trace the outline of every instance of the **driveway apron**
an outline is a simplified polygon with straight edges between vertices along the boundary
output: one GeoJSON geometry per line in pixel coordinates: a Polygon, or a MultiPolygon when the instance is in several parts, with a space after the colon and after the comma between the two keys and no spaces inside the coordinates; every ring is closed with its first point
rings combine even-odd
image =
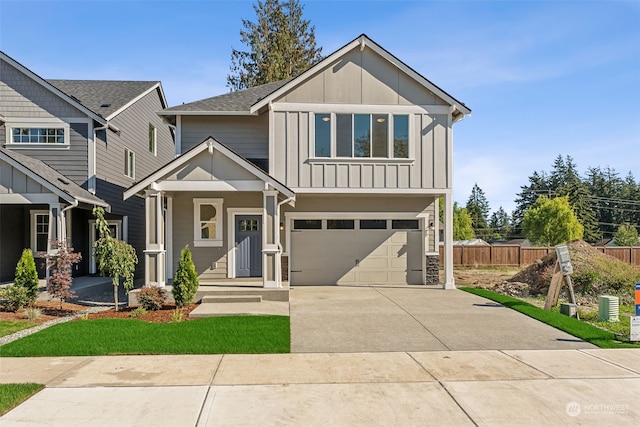
{"type": "Polygon", "coordinates": [[[595,348],[593,345],[491,301],[459,290],[444,290],[425,286],[395,287],[376,286],[362,287],[334,286],[301,286],[291,288],[290,301],[291,331],[291,351],[295,353],[336,352],[436,351],[441,350],[507,350],[595,348]]]}

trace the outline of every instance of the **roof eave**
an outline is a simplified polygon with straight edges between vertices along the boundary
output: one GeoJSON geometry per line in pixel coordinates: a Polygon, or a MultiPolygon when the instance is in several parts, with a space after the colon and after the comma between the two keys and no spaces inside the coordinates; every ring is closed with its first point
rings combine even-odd
{"type": "Polygon", "coordinates": [[[164,110],[157,113],[158,115],[163,116],[187,115],[198,116],[216,115],[221,116],[254,116],[259,114],[249,111],[236,111],[204,110],[194,111],[182,110],[184,111],[176,110],[164,110]]]}

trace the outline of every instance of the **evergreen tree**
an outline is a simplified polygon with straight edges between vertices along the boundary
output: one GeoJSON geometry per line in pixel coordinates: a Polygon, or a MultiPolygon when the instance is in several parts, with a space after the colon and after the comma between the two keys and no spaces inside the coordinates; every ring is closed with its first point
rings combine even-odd
{"type": "Polygon", "coordinates": [[[199,285],[199,281],[188,245],[182,249],[178,266],[175,275],[173,283],[172,292],[177,307],[182,307],[193,302],[199,285]]]}
{"type": "Polygon", "coordinates": [[[521,191],[515,199],[516,207],[512,214],[512,221],[513,231],[518,235],[522,235],[521,227],[525,212],[534,204],[540,195],[544,195],[551,196],[551,190],[549,182],[549,178],[545,172],[540,172],[534,171],[532,175],[529,178],[529,185],[525,186],[521,186],[521,191]]]}
{"type": "Polygon", "coordinates": [[[594,242],[600,239],[602,235],[599,229],[595,211],[593,203],[593,199],[585,183],[576,175],[568,178],[570,180],[559,189],[556,194],[559,196],[567,196],[570,204],[580,222],[584,228],[584,240],[588,242],[594,242]]]}
{"type": "Polygon", "coordinates": [[[263,84],[293,77],[298,75],[321,59],[321,47],[316,47],[315,28],[310,22],[302,17],[303,9],[298,0],[258,0],[253,7],[256,14],[256,21],[242,20],[244,29],[240,31],[241,42],[248,47],[248,51],[232,49],[230,73],[227,77],[227,85],[233,90],[240,90],[263,84]]]}
{"type": "Polygon", "coordinates": [[[31,249],[24,249],[21,257],[16,266],[14,284],[16,286],[24,287],[27,293],[28,304],[33,304],[37,300],[39,280],[34,258],[31,249]]]}
{"type": "Polygon", "coordinates": [[[510,236],[511,232],[511,221],[508,215],[501,205],[498,210],[491,215],[489,223],[489,228],[493,230],[493,237],[499,239],[506,239],[510,236]]]}
{"type": "Polygon", "coordinates": [[[491,236],[492,232],[489,228],[488,224],[489,204],[483,191],[476,183],[473,187],[469,198],[466,205],[466,209],[472,220],[472,227],[477,238],[487,239],[491,236]]]}

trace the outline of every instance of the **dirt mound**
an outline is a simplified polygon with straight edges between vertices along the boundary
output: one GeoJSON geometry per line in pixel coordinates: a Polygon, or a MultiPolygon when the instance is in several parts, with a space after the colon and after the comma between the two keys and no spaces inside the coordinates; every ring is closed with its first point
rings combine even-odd
{"type": "MultiPolygon", "coordinates": [[[[619,296],[622,303],[630,304],[634,298],[634,284],[640,281],[640,269],[634,267],[613,257],[604,254],[582,240],[575,240],[567,243],[573,269],[572,280],[576,293],[586,296],[611,295],[619,296]]],[[[556,263],[556,253],[552,252],[534,263],[507,280],[509,282],[520,282],[528,285],[528,293],[533,296],[547,294],[556,263]]]]}

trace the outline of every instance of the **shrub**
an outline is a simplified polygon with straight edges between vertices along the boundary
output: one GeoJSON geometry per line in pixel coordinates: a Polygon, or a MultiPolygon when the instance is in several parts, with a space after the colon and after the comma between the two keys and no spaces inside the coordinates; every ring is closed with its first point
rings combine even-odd
{"type": "Polygon", "coordinates": [[[179,263],[174,278],[172,292],[177,307],[182,307],[193,302],[199,285],[198,276],[193,262],[191,253],[187,244],[182,250],[179,263]]]}
{"type": "Polygon", "coordinates": [[[39,318],[42,314],[42,312],[39,308],[35,307],[30,307],[26,309],[26,313],[27,319],[31,320],[35,320],[39,318]]]}
{"type": "Polygon", "coordinates": [[[28,294],[28,290],[21,286],[17,286],[13,284],[0,288],[0,303],[5,310],[14,312],[24,307],[28,304],[29,299],[28,294]]]}
{"type": "Polygon", "coordinates": [[[141,317],[147,313],[147,311],[144,307],[140,306],[139,306],[131,312],[131,317],[133,318],[137,318],[141,317]]]}
{"type": "Polygon", "coordinates": [[[34,304],[38,296],[38,290],[39,280],[35,262],[32,251],[29,249],[24,249],[21,257],[16,266],[14,284],[17,286],[21,286],[27,290],[28,304],[34,304]]]}
{"type": "Polygon", "coordinates": [[[183,321],[183,313],[180,309],[176,308],[172,313],[172,320],[170,320],[174,323],[183,321]]]}
{"type": "Polygon", "coordinates": [[[138,301],[141,307],[146,310],[151,311],[157,310],[161,309],[164,304],[165,300],[165,293],[164,289],[155,286],[145,285],[140,290],[137,296],[138,301]]]}

